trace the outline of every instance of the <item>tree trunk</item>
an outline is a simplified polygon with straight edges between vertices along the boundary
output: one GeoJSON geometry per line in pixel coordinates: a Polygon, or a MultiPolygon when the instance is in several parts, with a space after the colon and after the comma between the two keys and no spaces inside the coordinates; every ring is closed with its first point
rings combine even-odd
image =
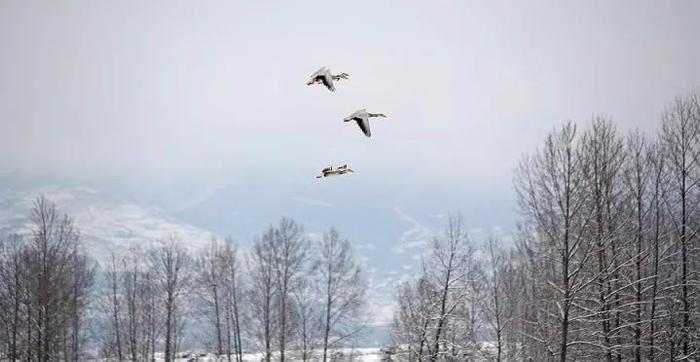
{"type": "Polygon", "coordinates": [[[327,362],[327,357],[328,343],[330,331],[330,325],[332,302],[331,288],[332,282],[331,266],[329,262],[328,269],[326,292],[327,296],[326,305],[326,311],[324,331],[323,359],[323,362],[327,362]]]}
{"type": "Polygon", "coordinates": [[[221,326],[219,308],[217,288],[216,283],[213,286],[214,297],[215,311],[215,318],[217,338],[217,356],[220,356],[222,353],[222,345],[221,326]]]}
{"type": "Polygon", "coordinates": [[[166,327],[165,350],[165,362],[171,362],[172,360],[172,308],[173,306],[172,295],[169,291],[168,294],[166,304],[166,327]]]}
{"type": "MultiPolygon", "coordinates": [[[[119,361],[123,360],[121,345],[120,329],[118,312],[119,304],[118,305],[117,289],[116,270],[112,270],[112,293],[113,315],[113,320],[116,339],[117,356],[119,361]]],[[[114,254],[112,257],[114,258],[114,254]]]]}

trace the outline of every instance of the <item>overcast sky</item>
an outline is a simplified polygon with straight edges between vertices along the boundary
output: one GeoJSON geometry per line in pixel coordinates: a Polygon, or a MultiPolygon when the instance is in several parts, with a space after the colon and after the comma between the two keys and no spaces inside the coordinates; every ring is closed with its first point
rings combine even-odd
{"type": "Polygon", "coordinates": [[[519,156],[536,148],[548,130],[568,119],[584,122],[597,112],[611,115],[624,130],[634,126],[655,130],[662,108],[676,96],[700,86],[700,3],[696,1],[504,2],[375,1],[327,2],[279,2],[1,1],[0,10],[0,165],[5,172],[62,176],[89,181],[107,180],[142,187],[159,188],[180,183],[197,192],[233,183],[243,175],[277,179],[279,188],[290,182],[314,183],[313,174],[328,164],[351,164],[366,184],[387,182],[511,193],[512,170],[519,156]],[[322,65],[351,74],[334,95],[319,86],[306,87],[307,76],[322,65]],[[366,139],[355,125],[343,123],[341,119],[361,107],[390,116],[372,122],[373,139],[366,139]]]}

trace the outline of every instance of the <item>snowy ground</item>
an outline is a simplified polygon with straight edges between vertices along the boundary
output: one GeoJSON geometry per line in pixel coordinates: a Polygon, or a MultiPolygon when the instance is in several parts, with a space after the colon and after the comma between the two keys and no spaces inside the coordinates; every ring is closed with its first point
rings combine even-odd
{"type": "MultiPolygon", "coordinates": [[[[335,353],[342,353],[344,357],[341,361],[370,362],[381,362],[381,353],[379,348],[361,348],[351,349],[340,349],[332,351],[335,353]]],[[[218,359],[215,355],[210,353],[190,352],[180,352],[174,362],[221,362],[228,361],[227,356],[219,356],[218,359]]],[[[258,362],[263,361],[263,353],[248,353],[243,355],[244,362],[258,362]]],[[[301,359],[292,352],[288,352],[287,356],[287,360],[292,361],[300,361],[301,359]]],[[[108,359],[92,360],[98,362],[108,362],[108,359]]],[[[159,359],[157,356],[156,361],[163,361],[162,354],[159,359]]],[[[311,361],[319,361],[318,357],[315,359],[311,361]]],[[[317,354],[320,355],[320,350],[317,354]]]]}
{"type": "MultiPolygon", "coordinates": [[[[383,352],[381,348],[373,348],[342,348],[329,351],[330,357],[333,357],[333,362],[380,362],[383,356],[383,352]]],[[[220,356],[217,358],[213,353],[193,352],[179,352],[174,362],[228,362],[227,356],[220,356]]],[[[492,359],[487,356],[492,356],[495,352],[495,347],[493,343],[486,341],[479,343],[478,350],[470,352],[469,360],[478,361],[486,361],[492,359]]],[[[244,353],[243,358],[243,362],[259,362],[264,361],[263,353],[244,353]]],[[[286,352],[286,360],[291,361],[300,361],[302,360],[298,352],[292,351],[286,352]]],[[[309,361],[318,362],[322,354],[322,350],[317,350],[314,355],[309,361]]],[[[161,362],[164,360],[162,354],[156,354],[156,361],[161,362]]],[[[89,361],[98,362],[109,362],[112,360],[104,359],[95,359],[89,361]]],[[[273,361],[276,361],[276,355],[273,355],[273,361]]],[[[233,355],[231,361],[236,360],[233,355]]],[[[398,353],[403,354],[404,352],[398,353]]]]}

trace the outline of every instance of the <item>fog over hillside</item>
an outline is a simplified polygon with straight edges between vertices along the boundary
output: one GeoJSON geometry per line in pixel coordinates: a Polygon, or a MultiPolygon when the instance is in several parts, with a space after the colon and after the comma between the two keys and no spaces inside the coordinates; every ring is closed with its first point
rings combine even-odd
{"type": "Polygon", "coordinates": [[[123,251],[135,246],[150,244],[169,234],[176,234],[194,248],[203,246],[214,234],[185,223],[176,221],[161,209],[155,207],[141,206],[116,200],[89,188],[50,186],[41,188],[21,191],[8,189],[0,190],[0,233],[6,235],[13,233],[30,234],[30,211],[36,199],[42,195],[58,205],[61,210],[71,216],[78,227],[85,246],[94,258],[101,261],[105,260],[110,251],[123,251]]]}

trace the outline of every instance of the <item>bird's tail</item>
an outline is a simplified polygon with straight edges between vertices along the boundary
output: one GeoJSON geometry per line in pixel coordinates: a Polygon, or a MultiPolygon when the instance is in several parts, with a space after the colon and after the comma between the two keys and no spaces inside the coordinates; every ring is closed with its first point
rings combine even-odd
{"type": "Polygon", "coordinates": [[[349,74],[345,73],[340,73],[342,74],[334,75],[333,78],[334,80],[347,79],[349,78],[349,74]]]}

